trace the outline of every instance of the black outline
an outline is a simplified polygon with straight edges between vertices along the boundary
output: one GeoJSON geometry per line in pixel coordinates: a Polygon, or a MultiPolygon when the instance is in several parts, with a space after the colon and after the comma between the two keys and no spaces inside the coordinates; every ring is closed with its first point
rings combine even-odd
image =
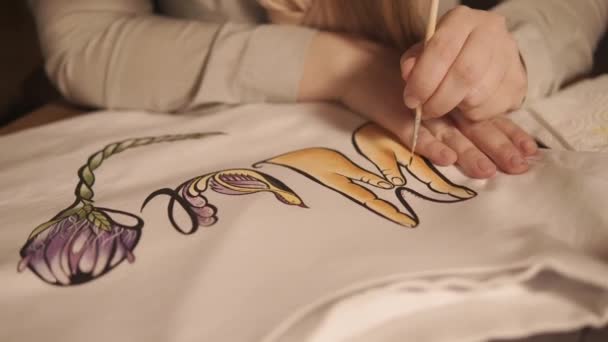
{"type": "MultiPolygon", "coordinates": [[[[107,208],[95,207],[95,209],[107,216],[111,223],[111,224],[119,226],[125,229],[135,230],[137,232],[135,241],[131,252],[135,250],[140,241],[143,234],[144,221],[139,216],[126,212],[107,208]],[[109,215],[106,212],[124,215],[136,220],[136,224],[132,226],[128,226],[117,222],[109,215]]],[[[104,267],[104,271],[94,277],[83,273],[78,273],[73,275],[69,274],[70,283],[64,284],[57,282],[52,282],[48,281],[37,272],[28,261],[27,268],[39,278],[39,279],[48,284],[59,287],[68,287],[85,284],[105,275],[120,265],[125,261],[126,257],[111,267],[104,267]]],[[[21,249],[19,253],[21,258],[25,258],[26,254],[25,251],[35,239],[31,237],[21,249]]],[[[116,252],[116,246],[114,245],[109,258],[108,259],[108,264],[112,260],[116,252]]],[[[43,257],[45,263],[48,269],[52,270],[46,257],[43,257]]],[[[44,246],[43,256],[46,256],[46,251],[49,245],[47,242],[44,246]]],[[[66,215],[66,219],[70,217],[66,215]]],[[[94,223],[88,222],[92,225],[94,223]]],[[[57,277],[53,274],[56,279],[57,277]]],[[[120,236],[116,238],[121,238],[120,236]]]]}
{"type": "MultiPolygon", "coordinates": [[[[261,168],[263,164],[275,165],[289,169],[301,175],[302,175],[318,184],[339,194],[376,215],[384,219],[394,223],[400,226],[409,227],[411,226],[405,226],[375,211],[368,207],[363,203],[355,199],[349,195],[331,187],[325,184],[316,178],[302,171],[287,165],[280,164],[268,161],[270,160],[294,153],[311,149],[322,149],[334,152],[342,156],[348,161],[364,170],[366,170],[339,151],[333,149],[321,147],[310,147],[281,154],[263,161],[257,162],[251,166],[255,168],[261,168]]],[[[396,206],[390,202],[378,197],[374,192],[363,186],[356,183],[358,180],[339,174],[344,178],[348,179],[350,183],[355,184],[364,188],[374,194],[375,198],[384,201],[399,212],[403,212],[396,206]]],[[[413,216],[408,213],[403,214],[410,215],[411,219],[416,219],[416,214],[412,212],[413,216]]],[[[391,189],[383,189],[387,191],[391,189]]],[[[382,178],[386,180],[383,176],[382,178]]],[[[361,183],[368,184],[363,182],[361,183]]]]}
{"type": "MultiPolygon", "coordinates": [[[[197,232],[200,227],[198,220],[198,216],[194,212],[186,199],[179,195],[179,193],[187,182],[186,182],[174,190],[169,188],[165,188],[157,190],[151,193],[144,201],[141,208],[142,212],[150,201],[158,196],[165,195],[169,197],[170,199],[167,206],[167,215],[174,229],[184,235],[191,235],[197,232]],[[182,208],[187,214],[191,221],[191,228],[187,231],[180,227],[175,220],[174,209],[175,202],[178,202],[182,208]]],[[[217,217],[217,208],[209,203],[205,204],[214,210],[216,220],[215,224],[219,221],[219,217],[217,217]]]]}
{"type": "MultiPolygon", "coordinates": [[[[455,203],[471,199],[479,195],[473,190],[463,186],[455,184],[436,168],[427,158],[421,157],[421,158],[429,168],[434,173],[440,178],[448,184],[453,187],[471,191],[473,193],[471,198],[462,198],[449,193],[438,191],[434,189],[430,186],[431,182],[426,182],[422,180],[410,170],[409,165],[402,164],[394,153],[396,163],[401,168],[398,170],[406,183],[407,184],[406,178],[401,169],[404,168],[408,173],[410,175],[421,183],[426,185],[428,189],[438,194],[447,195],[460,200],[459,201],[447,202],[440,200],[434,200],[429,197],[422,195],[417,192],[411,192],[416,195],[427,200],[439,203],[455,203]]],[[[381,169],[366,155],[362,152],[355,139],[357,133],[365,127],[369,125],[376,125],[371,122],[366,122],[357,128],[353,133],[351,137],[351,142],[358,153],[376,167],[382,177],[386,179],[381,169]]],[[[391,135],[393,134],[387,131],[386,132],[391,135]]],[[[387,180],[392,184],[393,184],[391,180],[387,180]]]]}
{"type": "Polygon", "coordinates": [[[418,192],[412,189],[405,186],[401,186],[396,189],[400,192],[396,192],[398,199],[401,195],[401,191],[404,191],[424,200],[436,203],[449,204],[457,203],[465,201],[473,198],[475,197],[473,197],[466,199],[462,199],[451,196],[454,200],[444,200],[432,198],[418,192]]]}
{"type": "MultiPolygon", "coordinates": [[[[408,192],[422,199],[437,203],[442,203],[446,204],[462,202],[476,197],[478,193],[470,188],[456,184],[449,179],[441,172],[426,158],[422,158],[429,169],[441,179],[449,185],[453,187],[462,189],[466,191],[470,191],[472,196],[468,198],[459,197],[453,194],[438,191],[430,186],[431,182],[426,182],[422,180],[410,170],[409,166],[402,164],[394,153],[396,163],[399,167],[399,171],[407,185],[407,178],[400,168],[405,168],[407,173],[424,185],[434,193],[449,196],[456,200],[443,200],[431,198],[405,186],[397,186],[391,180],[387,180],[386,177],[378,165],[362,152],[356,141],[356,134],[365,127],[369,125],[375,125],[371,122],[366,122],[355,129],[351,135],[351,143],[357,153],[373,165],[380,172],[379,176],[395,187],[395,195],[406,211],[405,213],[392,203],[377,196],[373,191],[368,188],[356,183],[358,180],[343,175],[350,183],[358,185],[373,193],[376,198],[383,201],[391,206],[398,211],[410,216],[416,223],[412,228],[417,227],[420,222],[419,217],[413,208],[407,202],[402,193],[403,191],[408,192]]],[[[287,155],[311,149],[322,149],[334,152],[340,155],[350,162],[363,170],[370,171],[355,162],[344,154],[337,150],[323,147],[308,147],[284,153],[268,159],[252,164],[252,168],[259,169],[264,164],[274,165],[287,168],[309,179],[318,184],[339,194],[369,211],[384,219],[403,226],[397,222],[375,211],[368,207],[363,203],[346,194],[325,184],[313,176],[293,167],[273,162],[271,160],[287,155]]]]}
{"type": "MultiPolygon", "coordinates": [[[[200,228],[198,217],[194,212],[188,202],[180,193],[183,192],[186,186],[190,186],[195,180],[199,180],[208,177],[207,182],[205,185],[206,190],[212,190],[217,193],[208,183],[219,173],[225,173],[229,175],[240,175],[236,172],[230,173],[227,171],[239,170],[238,169],[224,169],[193,178],[181,184],[175,189],[165,188],[152,192],[144,201],[140,210],[143,211],[149,202],[156,197],[163,195],[170,197],[167,209],[167,215],[174,229],[184,235],[191,235],[197,232],[200,228]],[[190,229],[186,231],[178,225],[173,214],[174,207],[176,200],[185,211],[189,216],[192,225],[190,229]]],[[[292,193],[299,198],[302,203],[299,207],[308,208],[299,195],[280,180],[266,173],[259,171],[244,169],[240,170],[254,171],[258,173],[269,183],[284,191],[292,193]]],[[[276,200],[285,205],[291,205],[283,200],[275,193],[267,189],[261,189],[255,192],[230,195],[226,196],[237,196],[248,195],[259,192],[270,192],[278,199],[276,200]]],[[[213,209],[215,221],[211,226],[215,225],[219,220],[218,212],[219,210],[216,206],[210,203],[207,198],[207,206],[213,209]]]]}

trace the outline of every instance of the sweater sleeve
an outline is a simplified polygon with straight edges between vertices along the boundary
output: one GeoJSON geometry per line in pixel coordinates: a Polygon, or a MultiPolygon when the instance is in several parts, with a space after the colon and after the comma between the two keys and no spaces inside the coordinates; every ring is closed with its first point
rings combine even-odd
{"type": "Polygon", "coordinates": [[[495,11],[507,17],[508,24],[519,46],[522,57],[528,72],[528,86],[527,103],[552,94],[565,85],[588,73],[592,69],[594,52],[608,25],[608,0],[507,0],[497,7],[495,11]]]}
{"type": "Polygon", "coordinates": [[[168,112],[181,111],[208,104],[295,101],[308,45],[315,31],[301,27],[204,22],[164,17],[153,14],[152,0],[29,0],[36,19],[47,71],[50,78],[66,98],[78,104],[111,109],[128,108],[168,112]]]}

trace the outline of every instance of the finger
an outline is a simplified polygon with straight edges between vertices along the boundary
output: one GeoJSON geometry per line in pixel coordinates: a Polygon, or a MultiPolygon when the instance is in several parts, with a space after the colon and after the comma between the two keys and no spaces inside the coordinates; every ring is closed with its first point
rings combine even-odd
{"type": "MultiPolygon", "coordinates": [[[[415,154],[428,158],[434,164],[442,166],[448,166],[454,164],[457,159],[456,153],[450,148],[435,137],[425,126],[421,126],[419,132],[418,139],[416,147],[415,154]]],[[[412,139],[407,139],[406,145],[411,148],[412,139]]],[[[411,135],[413,135],[412,131],[411,135]]]]}
{"type": "Polygon", "coordinates": [[[520,174],[526,172],[529,167],[518,148],[516,148],[512,141],[497,127],[491,121],[473,122],[465,118],[459,113],[452,115],[455,120],[461,132],[474,144],[494,161],[497,166],[504,172],[512,174],[520,174]]]}
{"type": "MultiPolygon", "coordinates": [[[[356,201],[360,202],[365,208],[368,208],[374,212],[402,226],[410,228],[415,228],[419,223],[417,216],[402,212],[396,206],[389,202],[379,198],[375,194],[363,197],[353,196],[352,198],[356,201]]],[[[353,186],[345,185],[346,191],[350,190],[347,188],[353,188],[353,186]]],[[[347,191],[346,194],[351,195],[347,191]]]]}
{"type": "Polygon", "coordinates": [[[509,119],[505,117],[499,117],[494,120],[494,125],[500,129],[513,143],[520,151],[525,156],[531,156],[536,154],[538,150],[538,146],[536,142],[533,137],[532,137],[519,126],[514,123],[509,119]]]}
{"type": "Polygon", "coordinates": [[[376,124],[368,123],[356,130],[353,136],[353,142],[358,151],[373,163],[386,179],[395,185],[400,186],[405,184],[405,180],[401,172],[393,146],[402,146],[393,135],[376,124]]]}
{"type": "Polygon", "coordinates": [[[362,186],[352,182],[348,179],[336,174],[335,174],[323,179],[325,180],[324,184],[327,186],[344,195],[366,208],[371,210],[379,215],[399,224],[403,226],[412,228],[418,225],[418,221],[416,217],[401,212],[395,205],[380,198],[376,194],[362,186]]]}
{"type": "MultiPolygon", "coordinates": [[[[407,82],[416,63],[416,58],[414,57],[410,57],[402,62],[401,64],[401,68],[402,76],[403,80],[407,82]]],[[[405,97],[405,91],[404,93],[404,99],[405,97]]]]}
{"type": "MultiPolygon", "coordinates": [[[[493,41],[489,38],[492,37],[485,32],[480,30],[474,30],[467,39],[460,53],[435,92],[423,106],[423,114],[425,118],[436,118],[444,115],[451,111],[459,105],[471,91],[479,85],[491,68],[490,68],[493,55],[492,50],[493,41]]],[[[492,65],[492,68],[507,68],[504,66],[492,65]]]]}
{"type": "Polygon", "coordinates": [[[416,59],[419,57],[423,50],[424,44],[421,42],[414,45],[407,50],[401,57],[400,64],[403,78],[406,82],[415,64],[416,59]]]}
{"type": "Polygon", "coordinates": [[[405,102],[408,107],[412,109],[416,108],[427,101],[436,90],[460,52],[466,40],[473,29],[474,22],[470,20],[473,10],[461,6],[451,11],[443,17],[435,34],[427,43],[422,53],[418,59],[412,71],[405,88],[405,102]]]}
{"type": "Polygon", "coordinates": [[[392,189],[394,184],[389,183],[383,178],[373,173],[365,171],[358,175],[353,175],[354,177],[352,179],[362,182],[381,189],[392,189]]]}
{"type": "Polygon", "coordinates": [[[268,163],[285,166],[305,173],[322,182],[329,182],[333,179],[335,180],[350,179],[359,181],[384,189],[392,189],[393,185],[377,175],[360,167],[342,154],[333,150],[322,148],[310,148],[285,154],[265,161],[268,163]],[[314,165],[321,163],[326,167],[320,169],[314,165]]]}
{"type": "MultiPolygon", "coordinates": [[[[415,153],[427,158],[436,164],[446,166],[455,163],[455,152],[439,141],[421,124],[419,132],[417,144],[415,153]]],[[[407,160],[411,154],[415,125],[413,113],[401,114],[397,116],[389,115],[391,114],[376,118],[381,127],[385,127],[398,138],[399,144],[403,150],[403,155],[407,154],[407,160]],[[407,146],[406,150],[403,146],[407,146]]]]}
{"type": "Polygon", "coordinates": [[[495,175],[497,168],[493,162],[454,126],[453,122],[447,120],[450,118],[443,118],[438,120],[430,120],[426,123],[432,133],[436,136],[448,146],[456,152],[457,156],[457,163],[462,169],[465,174],[470,177],[482,179],[489,178],[495,175]]]}
{"type": "Polygon", "coordinates": [[[368,158],[373,159],[373,162],[380,171],[385,178],[394,185],[400,186],[405,184],[405,179],[402,174],[394,154],[377,154],[372,156],[368,156],[368,158]]]}
{"type": "MultiPolygon", "coordinates": [[[[330,171],[341,176],[358,181],[383,189],[392,189],[393,185],[383,178],[369,171],[362,168],[343,156],[334,151],[329,150],[324,153],[326,153],[326,165],[333,164],[336,168],[330,171]]],[[[318,158],[317,158],[317,160],[323,160],[318,158]]]]}

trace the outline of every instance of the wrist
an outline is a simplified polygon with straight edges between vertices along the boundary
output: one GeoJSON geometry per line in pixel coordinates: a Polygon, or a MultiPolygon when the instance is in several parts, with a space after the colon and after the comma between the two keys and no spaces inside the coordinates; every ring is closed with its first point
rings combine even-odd
{"type": "Polygon", "coordinates": [[[385,49],[379,45],[362,39],[347,35],[325,32],[319,32],[313,39],[306,57],[305,64],[298,97],[298,101],[342,101],[355,81],[357,83],[361,73],[377,60],[380,52],[385,49]]]}

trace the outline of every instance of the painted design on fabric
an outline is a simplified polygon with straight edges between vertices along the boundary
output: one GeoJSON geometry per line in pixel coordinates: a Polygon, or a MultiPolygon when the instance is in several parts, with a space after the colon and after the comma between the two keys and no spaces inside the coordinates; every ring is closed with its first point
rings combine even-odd
{"type": "Polygon", "coordinates": [[[258,163],[254,166],[259,167],[263,164],[272,164],[286,167],[305,176],[319,184],[330,189],[382,217],[405,227],[414,228],[420,223],[419,217],[406,200],[407,193],[427,200],[440,203],[452,203],[468,200],[476,196],[476,192],[468,188],[454,184],[448,179],[428,161],[416,155],[410,167],[409,162],[411,152],[401,144],[389,133],[375,124],[366,123],[353,133],[352,142],[357,152],[377,167],[379,174],[364,169],[340,152],[325,148],[310,148],[287,153],[258,163]],[[404,168],[410,175],[426,185],[434,194],[445,195],[446,199],[435,199],[420,193],[407,186],[407,179],[402,172],[404,168]],[[382,190],[393,190],[404,209],[404,212],[391,203],[382,199],[362,184],[382,190]]]}
{"type": "Polygon", "coordinates": [[[608,126],[602,126],[595,129],[595,133],[599,135],[603,135],[608,137],[608,126]]]}
{"type": "MultiPolygon", "coordinates": [[[[28,269],[44,282],[60,286],[69,286],[89,282],[106,274],[126,260],[132,264],[135,260],[135,250],[141,237],[144,222],[141,218],[128,212],[95,206],[93,186],[95,182],[95,172],[106,159],[125,150],[159,143],[205,138],[223,134],[212,132],[132,139],[111,144],[93,154],[79,171],[79,182],[76,187],[74,203],[47,222],[35,228],[20,251],[21,259],[16,267],[20,273],[28,269]]],[[[352,136],[352,144],[356,151],[374,165],[378,171],[370,171],[358,165],[341,152],[323,147],[315,147],[289,152],[257,163],[252,166],[258,169],[267,163],[288,168],[337,193],[379,216],[404,227],[414,228],[420,224],[419,216],[407,201],[408,194],[439,203],[451,203],[469,200],[477,195],[475,191],[453,183],[429,162],[417,155],[409,166],[410,151],[399,143],[392,135],[375,124],[367,123],[357,129],[352,136]],[[409,186],[403,170],[443,199],[434,198],[420,193],[409,186]],[[379,197],[373,190],[391,190],[396,196],[402,208],[379,197]]],[[[244,168],[216,171],[188,180],[174,189],[164,188],[151,193],[143,202],[142,210],[157,196],[168,196],[167,215],[173,227],[182,234],[191,235],[203,227],[215,226],[219,219],[219,209],[208,201],[209,192],[232,196],[263,194],[272,195],[282,205],[308,208],[300,196],[277,178],[257,170],[244,168]],[[179,207],[186,213],[187,223],[178,222],[176,211],[179,207]]]]}
{"type": "Polygon", "coordinates": [[[194,234],[200,227],[209,227],[218,222],[217,207],[209,203],[204,193],[210,190],[220,194],[237,196],[267,192],[273,195],[281,203],[292,206],[307,207],[299,196],[285,184],[270,175],[250,169],[231,169],[212,173],[192,179],[179,186],[174,190],[166,188],[158,190],[149,195],[143,204],[142,209],[154,198],[163,194],[170,198],[167,209],[169,219],[173,227],[179,232],[186,235],[194,234]],[[190,227],[186,229],[178,223],[175,217],[175,207],[177,203],[186,213],[190,220],[190,227]]]}
{"type": "Polygon", "coordinates": [[[95,182],[95,172],[105,160],[126,150],[154,144],[204,138],[222,134],[223,133],[195,133],[193,134],[170,135],[132,139],[110,144],[92,155],[78,173],[79,181],[76,187],[74,203],[48,221],[35,228],[20,251],[21,258],[17,267],[19,273],[29,269],[42,280],[50,284],[61,286],[67,286],[85,283],[98,278],[112,270],[126,260],[132,264],[135,260],[134,251],[141,237],[144,222],[140,217],[126,212],[95,206],[93,186],[95,182]],[[133,221],[129,225],[120,221],[133,221]]]}

